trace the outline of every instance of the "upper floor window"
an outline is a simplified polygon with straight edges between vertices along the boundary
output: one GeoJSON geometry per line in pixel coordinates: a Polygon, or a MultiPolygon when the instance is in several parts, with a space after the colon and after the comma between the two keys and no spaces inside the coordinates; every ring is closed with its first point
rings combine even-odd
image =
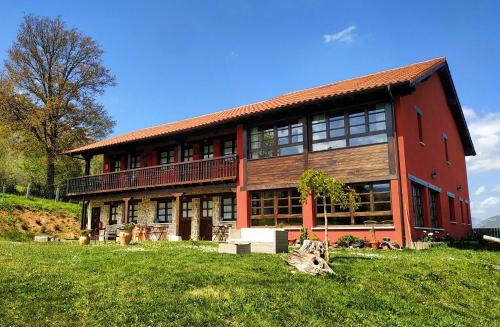
{"type": "Polygon", "coordinates": [[[140,168],[141,165],[140,156],[139,154],[132,154],[130,158],[130,169],[135,169],[140,168]]]}
{"type": "Polygon", "coordinates": [[[184,162],[188,162],[193,160],[193,149],[192,145],[187,145],[184,147],[183,154],[183,160],[184,162]]]}
{"type": "Polygon", "coordinates": [[[387,142],[386,120],[385,105],[381,103],[371,108],[346,114],[342,113],[338,114],[327,114],[315,115],[312,120],[311,127],[312,147],[312,151],[317,151],[347,147],[364,145],[387,142]]]}
{"type": "Polygon", "coordinates": [[[282,156],[303,153],[304,149],[304,130],[302,122],[295,121],[293,122],[266,127],[256,127],[251,129],[250,136],[250,158],[253,159],[266,158],[276,156],[282,156]]]}
{"type": "Polygon", "coordinates": [[[159,164],[162,165],[166,164],[170,164],[174,162],[174,150],[172,149],[168,149],[167,151],[163,151],[159,152],[159,164]]]}
{"type": "Polygon", "coordinates": [[[121,170],[121,160],[118,158],[117,158],[112,161],[112,170],[113,172],[117,172],[121,170]]]}
{"type": "Polygon", "coordinates": [[[203,147],[203,159],[213,158],[214,156],[214,148],[213,144],[204,144],[203,147]]]}
{"type": "Polygon", "coordinates": [[[236,154],[236,141],[234,140],[227,140],[223,142],[223,154],[224,156],[236,154]]]}
{"type": "Polygon", "coordinates": [[[424,143],[423,128],[423,113],[421,109],[417,107],[416,106],[417,122],[418,132],[419,142],[424,143]]]}

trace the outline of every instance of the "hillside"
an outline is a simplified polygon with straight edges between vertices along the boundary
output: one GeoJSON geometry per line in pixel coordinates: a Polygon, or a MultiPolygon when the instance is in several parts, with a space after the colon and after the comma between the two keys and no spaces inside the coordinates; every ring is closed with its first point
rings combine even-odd
{"type": "Polygon", "coordinates": [[[5,239],[19,241],[31,240],[34,235],[44,233],[66,239],[73,239],[77,237],[79,232],[79,222],[78,220],[80,207],[75,204],[60,202],[39,198],[26,198],[21,196],[6,194],[0,194],[0,239],[5,239]]]}
{"type": "Polygon", "coordinates": [[[500,215],[496,215],[496,216],[491,217],[480,221],[477,225],[474,226],[474,228],[500,228],[500,215]]]}

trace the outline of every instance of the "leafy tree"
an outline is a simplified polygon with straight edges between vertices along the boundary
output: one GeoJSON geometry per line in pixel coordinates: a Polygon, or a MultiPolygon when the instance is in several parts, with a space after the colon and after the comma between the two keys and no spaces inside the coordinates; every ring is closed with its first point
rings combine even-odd
{"type": "Polygon", "coordinates": [[[75,29],[68,29],[60,18],[55,19],[26,16],[21,24],[17,39],[8,51],[8,58],[5,62],[5,72],[0,80],[0,118],[13,129],[30,135],[44,153],[46,169],[46,179],[47,195],[52,196],[54,192],[56,161],[65,151],[103,137],[109,133],[114,123],[102,106],[96,101],[96,97],[103,94],[106,87],[114,85],[115,78],[103,64],[101,57],[103,52],[97,43],[89,37],[82,34],[75,29]]]}
{"type": "MultiPolygon", "coordinates": [[[[340,180],[328,175],[323,170],[318,170],[308,169],[301,174],[298,186],[298,190],[301,195],[301,201],[305,203],[310,194],[315,199],[321,199],[322,203],[326,204],[326,200],[330,199],[331,203],[339,204],[342,209],[356,210],[358,207],[359,197],[352,188],[347,186],[340,180]]],[[[323,208],[325,232],[324,238],[325,250],[325,260],[329,261],[329,253],[327,208],[328,206],[324,205],[323,208]]]]}

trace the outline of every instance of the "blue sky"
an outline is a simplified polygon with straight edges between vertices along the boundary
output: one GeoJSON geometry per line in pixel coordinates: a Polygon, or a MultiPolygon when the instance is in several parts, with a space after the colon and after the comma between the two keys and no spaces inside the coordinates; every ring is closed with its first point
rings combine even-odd
{"type": "Polygon", "coordinates": [[[343,1],[232,1],[5,1],[0,12],[0,61],[5,58],[7,50],[14,40],[23,15],[60,16],[71,26],[96,39],[105,51],[104,62],[117,77],[118,85],[110,89],[100,100],[117,122],[114,134],[120,133],[262,100],[284,93],[441,56],[447,57],[461,102],[466,112],[479,156],[468,160],[470,189],[473,206],[473,217],[481,219],[500,213],[500,89],[497,80],[500,75],[500,23],[498,19],[500,3],[493,1],[343,1]]]}

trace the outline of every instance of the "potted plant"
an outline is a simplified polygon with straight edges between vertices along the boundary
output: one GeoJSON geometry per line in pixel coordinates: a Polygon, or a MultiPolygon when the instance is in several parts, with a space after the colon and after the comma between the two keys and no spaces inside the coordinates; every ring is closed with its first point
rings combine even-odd
{"type": "Polygon", "coordinates": [[[123,229],[124,231],[121,232],[119,237],[120,239],[120,244],[123,245],[129,245],[132,239],[132,232],[135,226],[132,224],[124,224],[123,229]]]}
{"type": "Polygon", "coordinates": [[[90,242],[90,230],[81,230],[80,233],[79,241],[80,245],[88,245],[90,242]]]}
{"type": "Polygon", "coordinates": [[[378,249],[379,245],[379,243],[376,237],[375,231],[375,227],[373,225],[370,231],[371,236],[370,241],[369,243],[372,249],[378,249]]]}

